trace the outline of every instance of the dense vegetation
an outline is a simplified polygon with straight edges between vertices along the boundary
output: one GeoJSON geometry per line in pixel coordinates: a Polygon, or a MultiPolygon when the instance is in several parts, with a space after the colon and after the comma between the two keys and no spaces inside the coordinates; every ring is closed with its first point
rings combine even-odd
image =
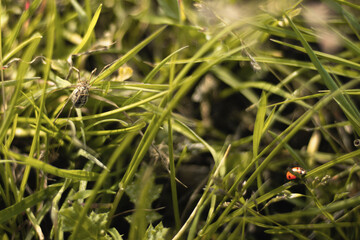
{"type": "Polygon", "coordinates": [[[0,7],[1,34],[0,39],[1,72],[0,179],[0,239],[310,239],[359,239],[360,231],[359,193],[360,115],[358,108],[360,57],[360,5],[343,0],[311,1],[276,0],[250,1],[187,1],[165,0],[89,1],[64,0],[3,1],[0,7]]]}

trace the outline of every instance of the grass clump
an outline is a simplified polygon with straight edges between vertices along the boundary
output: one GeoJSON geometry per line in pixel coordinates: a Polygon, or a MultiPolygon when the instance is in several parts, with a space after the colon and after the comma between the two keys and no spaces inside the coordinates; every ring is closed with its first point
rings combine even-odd
{"type": "Polygon", "coordinates": [[[0,201],[0,233],[2,238],[29,239],[304,239],[312,238],[355,239],[359,237],[358,206],[360,202],[358,158],[359,154],[360,114],[358,108],[359,35],[358,5],[344,1],[326,1],[316,4],[306,1],[263,1],[234,3],[230,1],[107,1],[36,1],[24,4],[1,1],[1,52],[0,201]],[[289,182],[285,176],[294,166],[306,169],[306,174],[289,182]],[[87,102],[74,107],[70,98],[87,102]]]}

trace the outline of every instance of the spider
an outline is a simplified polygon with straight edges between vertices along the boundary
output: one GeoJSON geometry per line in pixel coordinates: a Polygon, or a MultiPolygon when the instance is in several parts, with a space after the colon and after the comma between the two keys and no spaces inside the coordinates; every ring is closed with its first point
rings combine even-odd
{"type": "Polygon", "coordinates": [[[78,69],[72,66],[66,79],[68,80],[69,79],[73,69],[74,70],[78,73],[78,83],[76,87],[71,94],[64,105],[56,116],[54,120],[54,123],[62,112],[69,100],[71,100],[73,105],[70,110],[70,113],[72,108],[72,107],[79,108],[83,107],[87,102],[88,100],[89,94],[89,90],[91,86],[89,83],[90,83],[91,79],[96,71],[96,67],[91,73],[89,80],[81,81],[80,72],[78,69]]]}

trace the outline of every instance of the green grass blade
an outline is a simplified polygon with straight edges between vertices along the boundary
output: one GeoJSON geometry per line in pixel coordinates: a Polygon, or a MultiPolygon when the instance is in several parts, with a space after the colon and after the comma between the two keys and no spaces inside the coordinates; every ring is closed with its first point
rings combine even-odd
{"type": "Polygon", "coordinates": [[[5,44],[4,48],[4,52],[9,52],[15,40],[18,36],[20,32],[20,31],[24,24],[26,20],[30,18],[38,8],[42,1],[40,0],[34,0],[29,7],[29,9],[24,12],[21,16],[21,17],[17,22],[16,26],[15,27],[12,31],[10,35],[6,41],[5,44]]]}
{"type": "Polygon", "coordinates": [[[4,57],[3,60],[3,64],[5,64],[9,61],[10,61],[12,57],[13,57],[19,52],[33,41],[37,39],[41,39],[43,37],[38,33],[36,33],[28,39],[22,42],[17,46],[13,49],[8,52],[4,57]]]}
{"type": "Polygon", "coordinates": [[[7,154],[15,159],[19,161],[18,163],[27,165],[43,171],[50,174],[64,178],[67,178],[75,180],[80,180],[93,181],[97,179],[98,178],[98,174],[97,173],[80,170],[69,170],[57,168],[51,165],[39,160],[29,157],[24,156],[10,151],[6,151],[6,155],[7,154]]]}
{"type": "MultiPolygon", "coordinates": [[[[341,90],[338,90],[320,100],[312,109],[310,109],[299,118],[295,121],[285,130],[270,144],[257,156],[260,157],[273,147],[275,148],[271,151],[260,165],[247,180],[246,184],[243,187],[243,189],[247,189],[252,183],[260,172],[262,172],[269,163],[274,156],[282,149],[283,145],[289,141],[301,128],[304,125],[310,120],[313,115],[331,101],[332,97],[336,97],[337,93],[339,95],[341,90]]],[[[250,172],[250,171],[256,163],[257,159],[254,159],[246,168],[243,173],[239,175],[233,186],[231,190],[233,190],[246,173],[250,172]]],[[[351,83],[354,84],[354,82],[351,83]]]]}
{"type": "Polygon", "coordinates": [[[72,55],[77,54],[82,50],[89,40],[92,34],[101,12],[102,6],[102,4],[100,4],[95,13],[84,36],[80,44],[72,51],[72,55]]]}
{"type": "Polygon", "coordinates": [[[186,48],[188,47],[186,46],[175,51],[165,58],[158,64],[156,66],[146,77],[143,82],[146,83],[150,82],[156,74],[157,73],[158,73],[163,66],[164,65],[176,54],[186,48]]]}
{"type": "Polygon", "coordinates": [[[27,209],[41,203],[42,201],[47,200],[51,200],[52,198],[60,188],[62,184],[55,184],[49,186],[45,189],[37,192],[23,199],[19,202],[0,211],[0,223],[1,223],[5,222],[18,215],[25,211],[27,209]]]}
{"type": "MultiPolygon", "coordinates": [[[[109,173],[108,171],[104,170],[101,174],[96,182],[91,195],[87,200],[78,218],[78,220],[75,226],[72,234],[70,238],[76,239],[77,231],[79,231],[81,226],[81,222],[82,220],[86,215],[92,203],[95,199],[97,195],[97,193],[102,186],[107,177],[108,177],[109,173]]],[[[134,137],[134,135],[130,135],[116,148],[111,157],[107,166],[107,168],[111,170],[113,165],[114,165],[123,152],[128,148],[132,141],[134,137]]],[[[120,188],[118,193],[115,198],[113,202],[113,207],[110,211],[108,217],[110,219],[111,219],[118,205],[120,200],[119,195],[125,189],[120,188]]],[[[109,219],[107,226],[108,225],[109,226],[111,222],[109,219]]]]}
{"type": "Polygon", "coordinates": [[[94,84],[104,79],[109,76],[130,59],[142,49],[146,46],[162,32],[166,27],[165,25],[151,35],[129,51],[123,56],[117,60],[109,67],[96,77],[92,82],[92,84],[94,84]]]}
{"type": "Polygon", "coordinates": [[[29,62],[34,54],[37,47],[40,42],[40,38],[36,38],[29,46],[26,51],[23,58],[23,62],[21,62],[18,71],[16,78],[17,82],[16,86],[15,91],[12,96],[8,109],[6,109],[6,117],[2,122],[0,129],[0,142],[3,142],[4,138],[6,134],[7,130],[11,123],[17,108],[16,104],[18,99],[20,95],[20,92],[22,88],[24,77],[26,73],[28,66],[29,65],[25,62],[29,62]]]}
{"type": "MultiPolygon", "coordinates": [[[[339,88],[328,72],[326,71],[319,60],[316,55],[295,25],[291,19],[287,16],[286,16],[292,28],[298,37],[305,49],[309,57],[314,65],[321,76],[325,84],[331,91],[335,91],[339,89],[339,88]]],[[[335,97],[336,100],[347,116],[355,129],[358,135],[360,135],[360,123],[359,121],[360,117],[360,113],[353,103],[350,99],[345,97],[343,93],[341,93],[335,97]]]]}
{"type": "Polygon", "coordinates": [[[259,106],[256,117],[254,129],[253,138],[253,157],[255,158],[257,157],[261,139],[262,137],[264,124],[266,112],[267,102],[267,98],[265,92],[263,92],[261,97],[260,99],[259,106]]]}
{"type": "Polygon", "coordinates": [[[174,151],[174,147],[172,123],[171,119],[169,119],[168,122],[168,128],[169,126],[168,134],[169,138],[168,142],[169,150],[169,158],[170,164],[169,162],[170,167],[171,181],[172,204],[173,208],[174,218],[176,229],[177,230],[179,230],[181,224],[179,208],[178,195],[176,187],[176,171],[175,166],[174,151]]]}
{"type": "MultiPolygon", "coordinates": [[[[357,62],[352,61],[339,57],[335,55],[328,54],[317,51],[313,51],[315,55],[322,58],[339,64],[345,66],[356,69],[356,70],[360,70],[360,64],[356,63],[357,62]]],[[[280,41],[276,40],[272,40],[272,41],[285,46],[290,47],[299,51],[306,53],[306,50],[303,48],[295,45],[280,41]]]]}
{"type": "Polygon", "coordinates": [[[175,123],[178,130],[181,134],[183,134],[191,139],[194,139],[194,141],[198,141],[204,145],[208,150],[211,154],[214,159],[217,159],[217,153],[215,149],[203,139],[191,129],[185,124],[179,121],[176,121],[175,123]]]}

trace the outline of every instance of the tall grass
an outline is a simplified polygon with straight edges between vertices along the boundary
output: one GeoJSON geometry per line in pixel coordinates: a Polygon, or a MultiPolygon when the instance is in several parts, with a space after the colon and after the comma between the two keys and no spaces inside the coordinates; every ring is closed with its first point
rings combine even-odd
{"type": "Polygon", "coordinates": [[[3,239],[278,239],[359,239],[359,154],[360,114],[358,108],[359,35],[360,23],[357,17],[360,6],[346,1],[326,1],[316,4],[305,1],[196,1],[105,1],[34,1],[30,5],[1,1],[1,66],[0,185],[0,234],[3,239]],[[82,108],[74,108],[70,99],[74,97],[73,90],[86,82],[90,85],[89,101],[82,108]],[[287,181],[285,173],[295,166],[304,168],[308,173],[294,181],[287,181]],[[96,68],[95,77],[89,74],[96,68]]]}

